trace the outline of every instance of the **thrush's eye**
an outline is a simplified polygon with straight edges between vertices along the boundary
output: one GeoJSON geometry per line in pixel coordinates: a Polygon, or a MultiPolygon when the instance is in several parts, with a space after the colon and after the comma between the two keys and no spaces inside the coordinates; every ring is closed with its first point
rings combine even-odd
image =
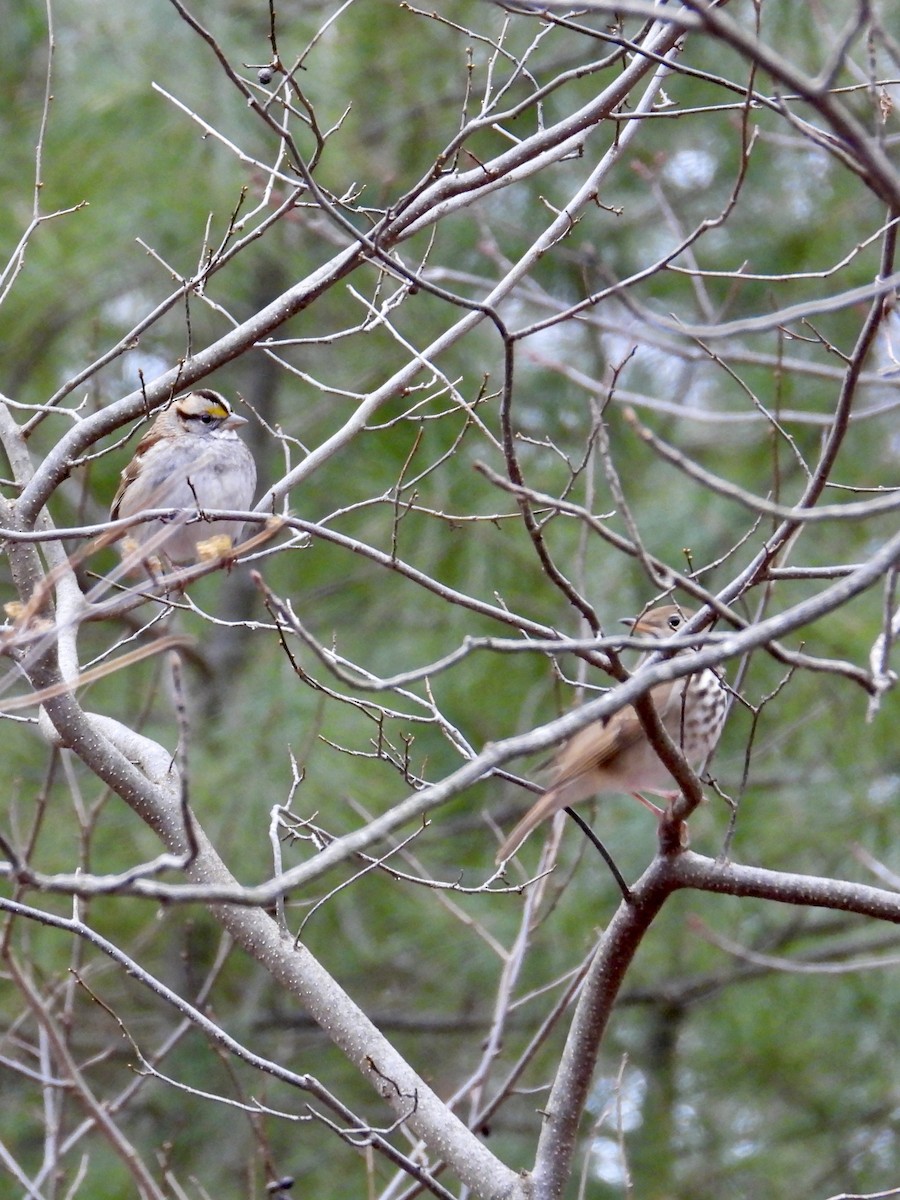
{"type": "Polygon", "coordinates": [[[682,622],[682,617],[678,614],[674,614],[668,618],[668,625],[673,631],[678,629],[682,622]]]}

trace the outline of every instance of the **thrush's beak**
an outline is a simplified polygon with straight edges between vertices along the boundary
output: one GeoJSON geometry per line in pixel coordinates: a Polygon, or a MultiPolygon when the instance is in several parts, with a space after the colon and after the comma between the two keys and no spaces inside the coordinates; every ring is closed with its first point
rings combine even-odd
{"type": "Polygon", "coordinates": [[[619,622],[630,626],[632,634],[637,635],[647,633],[652,634],[656,633],[655,627],[646,625],[643,615],[638,617],[620,618],[619,622]]]}

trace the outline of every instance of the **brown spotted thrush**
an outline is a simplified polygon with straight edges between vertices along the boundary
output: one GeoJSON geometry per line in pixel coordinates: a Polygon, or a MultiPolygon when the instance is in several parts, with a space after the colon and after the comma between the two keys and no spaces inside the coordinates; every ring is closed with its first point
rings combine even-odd
{"type": "MultiPolygon", "coordinates": [[[[607,719],[590,724],[574,735],[560,750],[553,767],[552,785],[522,817],[496,854],[498,864],[510,858],[536,826],[561,809],[601,793],[628,793],[656,812],[660,811],[640,793],[650,793],[670,800],[679,794],[677,786],[649,741],[634,708],[628,705],[607,719]]],[[[727,693],[719,670],[705,667],[700,672],[654,686],[649,692],[660,720],[693,769],[702,764],[718,743],[726,713],[727,693]]],[[[634,634],[647,635],[664,641],[692,617],[691,611],[672,604],[655,608],[631,622],[634,634]]],[[[688,648],[677,654],[692,654],[688,648]]]]}

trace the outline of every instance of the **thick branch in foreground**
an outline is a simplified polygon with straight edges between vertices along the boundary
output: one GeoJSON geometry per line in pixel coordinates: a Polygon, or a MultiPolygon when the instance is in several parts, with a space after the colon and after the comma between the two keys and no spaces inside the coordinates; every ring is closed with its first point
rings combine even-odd
{"type": "Polygon", "coordinates": [[[570,1176],[580,1121],[589,1092],[602,1039],[625,975],[647,931],[671,893],[687,888],[803,906],[827,908],[900,924],[900,894],[851,882],[720,862],[691,852],[658,856],[619,908],[600,941],[593,964],[587,974],[554,1084],[547,1105],[534,1168],[534,1200],[559,1200],[570,1176]]]}
{"type": "MultiPolygon", "coordinates": [[[[295,997],[406,1126],[426,1144],[433,1158],[445,1161],[476,1196],[498,1200],[513,1195],[517,1176],[495,1157],[414,1071],[304,945],[298,943],[261,909],[221,905],[211,906],[215,916],[240,945],[295,997]]],[[[160,746],[160,754],[169,761],[169,769],[151,781],[124,756],[115,744],[117,722],[107,719],[94,720],[81,711],[69,695],[51,700],[46,708],[62,743],[76,750],[84,762],[121,795],[161,838],[173,855],[194,851],[184,870],[193,882],[215,889],[239,887],[194,818],[192,847],[185,836],[178,773],[160,746]]],[[[121,726],[124,738],[136,736],[121,726]]]]}

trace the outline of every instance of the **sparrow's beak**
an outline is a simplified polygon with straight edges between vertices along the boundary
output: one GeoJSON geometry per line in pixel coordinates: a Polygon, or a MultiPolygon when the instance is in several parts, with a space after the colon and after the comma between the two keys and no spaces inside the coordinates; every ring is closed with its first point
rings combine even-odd
{"type": "Polygon", "coordinates": [[[247,418],[234,413],[232,413],[226,420],[223,425],[223,428],[228,429],[235,429],[247,424],[248,422],[247,418]]]}

